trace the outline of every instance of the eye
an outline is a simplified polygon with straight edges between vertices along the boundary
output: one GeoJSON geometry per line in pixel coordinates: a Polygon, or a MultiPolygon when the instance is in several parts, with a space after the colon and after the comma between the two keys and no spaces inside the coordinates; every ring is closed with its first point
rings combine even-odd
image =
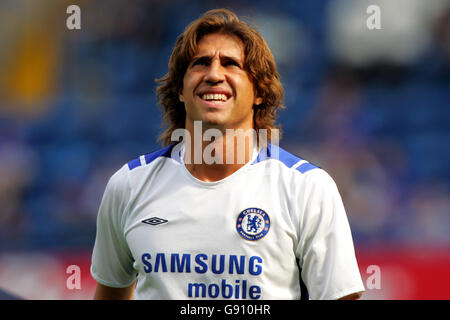
{"type": "Polygon", "coordinates": [[[197,59],[192,62],[192,66],[197,66],[197,65],[201,66],[205,66],[209,63],[207,58],[201,58],[197,59]]]}
{"type": "Polygon", "coordinates": [[[236,61],[232,59],[228,59],[222,63],[224,64],[222,65],[227,66],[233,66],[240,67],[240,64],[236,61]]]}

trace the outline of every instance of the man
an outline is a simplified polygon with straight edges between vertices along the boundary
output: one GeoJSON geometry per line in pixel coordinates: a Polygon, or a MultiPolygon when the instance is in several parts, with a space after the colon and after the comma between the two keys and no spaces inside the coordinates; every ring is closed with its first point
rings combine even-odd
{"type": "Polygon", "coordinates": [[[176,42],[169,64],[169,73],[160,80],[158,95],[164,110],[164,120],[168,127],[161,138],[167,147],[129,162],[113,175],[108,183],[99,211],[96,241],[93,252],[91,274],[98,282],[95,299],[274,299],[325,299],[358,298],[364,289],[356,261],[350,229],[342,202],[335,184],[326,172],[270,143],[277,139],[276,112],[282,105],[283,91],[272,55],[266,43],[257,31],[241,21],[230,11],[222,9],[209,11],[189,25],[176,42]],[[173,143],[174,138],[183,136],[183,142],[173,143]]]}

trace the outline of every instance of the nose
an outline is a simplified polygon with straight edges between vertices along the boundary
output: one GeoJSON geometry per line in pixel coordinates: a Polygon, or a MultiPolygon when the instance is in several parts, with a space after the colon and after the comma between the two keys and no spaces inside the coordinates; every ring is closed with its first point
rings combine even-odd
{"type": "Polygon", "coordinates": [[[224,71],[220,62],[218,59],[214,59],[209,66],[204,78],[204,81],[211,84],[215,84],[223,82],[225,79],[224,71]]]}

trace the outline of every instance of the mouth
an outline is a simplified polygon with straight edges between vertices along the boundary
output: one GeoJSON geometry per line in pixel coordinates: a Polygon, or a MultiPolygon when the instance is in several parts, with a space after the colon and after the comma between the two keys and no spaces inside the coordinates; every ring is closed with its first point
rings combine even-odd
{"type": "Polygon", "coordinates": [[[232,95],[230,93],[226,92],[204,92],[197,95],[202,101],[204,103],[210,106],[220,106],[224,104],[230,99],[232,95]]]}

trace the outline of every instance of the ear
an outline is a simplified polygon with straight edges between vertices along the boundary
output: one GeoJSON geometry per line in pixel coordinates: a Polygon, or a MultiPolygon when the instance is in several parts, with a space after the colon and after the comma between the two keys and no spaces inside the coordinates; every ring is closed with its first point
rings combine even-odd
{"type": "Polygon", "coordinates": [[[258,105],[257,106],[261,104],[263,101],[264,100],[260,97],[256,97],[254,103],[254,105],[258,105]]]}
{"type": "Polygon", "coordinates": [[[183,89],[182,87],[179,91],[179,98],[180,102],[184,102],[183,89]]]}

